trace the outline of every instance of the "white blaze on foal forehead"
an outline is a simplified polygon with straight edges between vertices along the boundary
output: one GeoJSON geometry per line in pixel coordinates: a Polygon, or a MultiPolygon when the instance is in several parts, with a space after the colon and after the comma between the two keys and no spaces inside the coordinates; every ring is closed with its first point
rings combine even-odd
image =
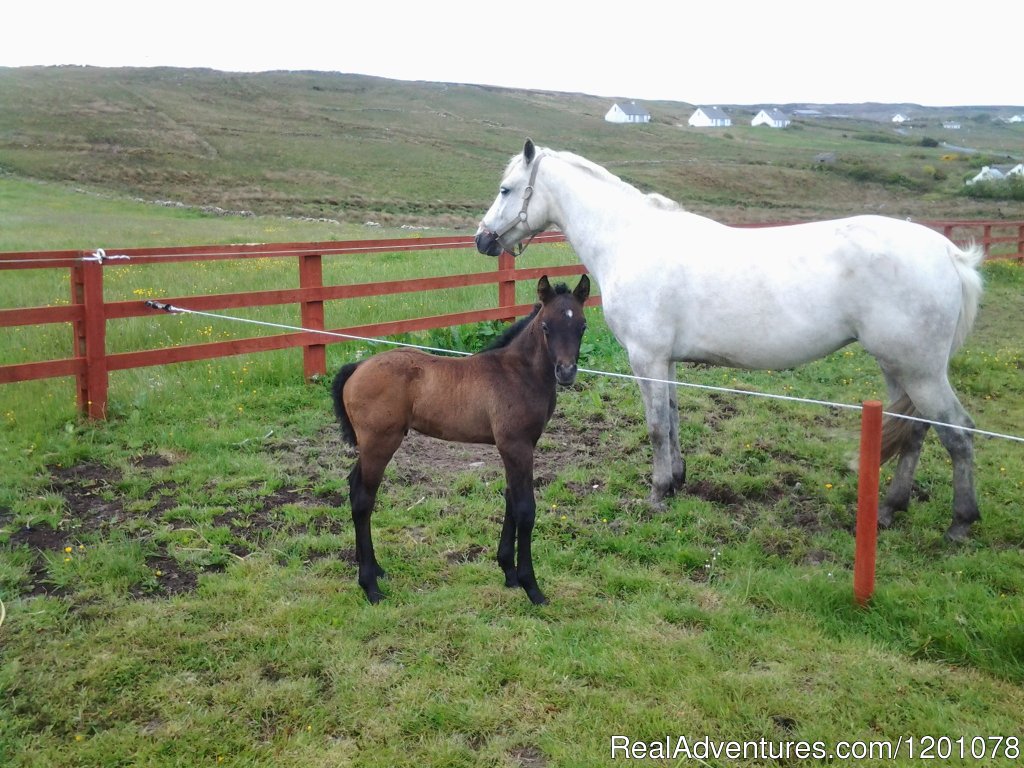
{"type": "Polygon", "coordinates": [[[574,314],[572,309],[567,309],[565,310],[564,311],[564,315],[569,318],[573,318],[574,314]]]}

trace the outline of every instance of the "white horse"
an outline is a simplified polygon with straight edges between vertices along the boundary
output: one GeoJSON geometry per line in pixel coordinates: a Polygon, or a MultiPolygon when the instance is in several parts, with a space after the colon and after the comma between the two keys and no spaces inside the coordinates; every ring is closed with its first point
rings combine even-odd
{"type": "MultiPolygon", "coordinates": [[[[974,321],[982,287],[976,268],[985,254],[976,246],[961,250],[941,234],[919,224],[874,215],[772,228],[734,228],[685,211],[662,196],[644,194],[601,167],[577,155],[540,148],[527,139],[522,155],[513,156],[501,180],[498,196],[479,224],[475,242],[480,253],[496,256],[555,224],[564,234],[600,288],[606,322],[626,351],[640,385],[654,455],[651,500],[656,505],[685,484],[685,463],[679,448],[676,386],[664,382],[674,380],[676,360],[750,369],[787,369],[818,358],[858,340],[881,366],[894,412],[968,428],[974,425],[947,381],[949,357],[961,346],[974,321]]],[[[887,416],[883,433],[883,461],[900,453],[893,481],[879,511],[879,523],[891,526],[895,512],[908,508],[914,475],[928,424],[887,416]]],[[[947,425],[935,427],[952,460],[954,493],[949,539],[963,540],[979,516],[973,478],[973,443],[971,433],[947,425]]]]}

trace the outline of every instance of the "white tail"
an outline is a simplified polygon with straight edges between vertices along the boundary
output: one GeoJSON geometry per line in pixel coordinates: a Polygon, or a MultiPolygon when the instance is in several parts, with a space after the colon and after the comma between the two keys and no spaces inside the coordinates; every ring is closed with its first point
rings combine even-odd
{"type": "Polygon", "coordinates": [[[984,248],[973,243],[965,249],[956,248],[953,252],[953,262],[961,279],[963,300],[960,315],[957,326],[952,342],[951,354],[959,349],[965,341],[975,321],[983,286],[980,274],[976,268],[983,262],[985,255],[984,248]]]}

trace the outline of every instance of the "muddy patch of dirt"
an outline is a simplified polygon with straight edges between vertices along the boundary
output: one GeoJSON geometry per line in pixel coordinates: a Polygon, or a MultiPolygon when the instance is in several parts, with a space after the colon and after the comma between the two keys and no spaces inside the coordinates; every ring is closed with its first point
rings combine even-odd
{"type": "MultiPolygon", "coordinates": [[[[154,543],[153,530],[176,531],[194,525],[167,514],[180,504],[181,488],[165,476],[175,461],[155,452],[134,459],[129,477],[118,468],[95,462],[49,467],[51,490],[64,498],[64,516],[56,528],[44,523],[12,529],[13,512],[0,507],[0,527],[10,531],[4,549],[27,549],[33,556],[21,585],[21,594],[63,596],[68,592],[51,582],[46,559],[91,539],[103,540],[115,535],[135,535],[145,538],[145,566],[158,576],[156,591],[139,591],[138,597],[167,596],[195,590],[201,573],[222,570],[224,562],[181,563],[165,543],[154,543]]],[[[293,482],[266,495],[253,488],[236,488],[237,503],[223,503],[224,511],[212,518],[212,526],[230,531],[230,541],[224,547],[228,555],[242,558],[263,547],[266,538],[281,532],[297,535],[314,532],[335,534],[349,531],[347,491],[314,491],[326,479],[345,479],[357,455],[341,441],[333,425],[310,437],[268,440],[261,447],[293,482]],[[318,514],[306,521],[279,514],[287,506],[329,507],[344,512],[336,515],[318,514]]],[[[454,479],[475,473],[487,481],[504,477],[504,468],[495,446],[450,443],[410,432],[392,461],[393,471],[400,481],[440,495],[452,493],[454,479]]],[[[564,465],[601,466],[596,440],[555,416],[535,453],[535,485],[541,486],[554,480],[564,465]]],[[[465,550],[447,552],[444,556],[452,564],[472,562],[488,555],[484,547],[471,546],[465,550]]],[[[310,562],[329,556],[355,564],[355,550],[303,553],[303,560],[310,562]]]]}
{"type": "MultiPolygon", "coordinates": [[[[26,549],[34,556],[27,568],[27,579],[20,590],[24,596],[65,596],[69,591],[53,584],[47,569],[47,558],[71,548],[77,549],[82,541],[132,531],[149,540],[144,565],[156,575],[157,588],[152,591],[132,590],[135,597],[167,596],[195,590],[201,572],[222,570],[223,566],[216,563],[197,566],[182,565],[165,544],[152,544],[151,533],[156,525],[170,525],[172,530],[188,524],[165,522],[164,514],[179,504],[177,484],[167,481],[152,482],[144,499],[128,498],[121,486],[125,479],[119,469],[95,461],[71,466],[49,466],[51,490],[64,498],[65,514],[56,528],[44,523],[14,528],[10,533],[7,546],[11,549],[26,549]]],[[[233,555],[243,558],[256,548],[263,537],[286,526],[274,513],[284,505],[342,505],[341,494],[316,495],[308,491],[285,487],[262,497],[254,508],[250,502],[243,514],[241,505],[214,518],[213,525],[226,527],[237,534],[225,548],[233,555]]],[[[143,456],[133,462],[133,469],[140,470],[132,481],[145,483],[147,473],[171,466],[169,459],[155,454],[143,456]]],[[[342,523],[332,518],[316,519],[317,532],[338,532],[342,523]]],[[[9,510],[0,510],[0,527],[10,527],[14,517],[9,510]]],[[[304,534],[312,523],[287,524],[290,531],[304,534]]]]}
{"type": "Polygon", "coordinates": [[[461,550],[450,550],[444,553],[444,557],[449,564],[460,564],[474,562],[485,556],[487,552],[487,548],[479,545],[473,545],[461,550]]]}
{"type": "MultiPolygon", "coordinates": [[[[414,432],[409,432],[390,464],[404,482],[441,490],[450,489],[451,479],[467,472],[478,473],[487,480],[504,476],[504,467],[496,447],[488,445],[449,443],[414,432]]],[[[534,486],[540,487],[553,481],[563,466],[584,466],[595,464],[594,441],[556,416],[548,426],[538,445],[534,458],[534,486]]]]}

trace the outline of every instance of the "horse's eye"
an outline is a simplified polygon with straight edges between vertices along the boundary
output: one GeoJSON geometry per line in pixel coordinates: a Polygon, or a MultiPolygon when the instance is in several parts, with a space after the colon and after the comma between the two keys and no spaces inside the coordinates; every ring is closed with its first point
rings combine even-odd
{"type": "Polygon", "coordinates": [[[542,321],[541,325],[543,333],[547,334],[549,331],[548,325],[546,321],[542,321]]]}
{"type": "Polygon", "coordinates": [[[506,196],[510,193],[510,189],[507,187],[504,186],[500,187],[499,192],[501,196],[506,196]]]}

